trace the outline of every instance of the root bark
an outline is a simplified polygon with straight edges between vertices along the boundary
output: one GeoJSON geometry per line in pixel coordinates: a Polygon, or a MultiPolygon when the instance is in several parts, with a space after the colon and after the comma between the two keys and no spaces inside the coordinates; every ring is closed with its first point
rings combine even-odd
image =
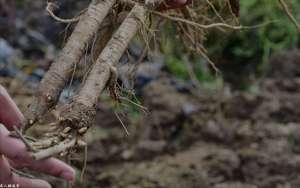
{"type": "Polygon", "coordinates": [[[65,151],[69,148],[71,148],[75,146],[77,142],[87,130],[94,121],[95,113],[95,107],[101,92],[105,90],[113,76],[112,70],[119,61],[121,57],[127,48],[129,43],[136,34],[141,25],[146,21],[146,11],[144,7],[139,5],[135,5],[130,12],[117,31],[115,32],[110,40],[97,59],[97,60],[78,94],[79,95],[74,96],[71,102],[64,105],[60,105],[54,110],[51,113],[55,114],[57,125],[59,131],[56,130],[56,134],[52,137],[57,137],[59,143],[46,149],[41,150],[32,154],[35,159],[43,159],[65,151]],[[63,133],[66,128],[71,128],[67,133],[63,133]]]}
{"type": "Polygon", "coordinates": [[[92,3],[88,8],[87,12],[81,17],[73,32],[65,46],[56,61],[52,65],[49,70],[45,75],[41,82],[36,96],[26,113],[27,122],[25,122],[26,129],[35,123],[44,113],[55,105],[59,97],[61,92],[69,78],[72,73],[72,69],[75,64],[79,62],[83,55],[87,44],[91,41],[106,16],[116,1],[117,0],[104,0],[96,4],[92,3]]]}

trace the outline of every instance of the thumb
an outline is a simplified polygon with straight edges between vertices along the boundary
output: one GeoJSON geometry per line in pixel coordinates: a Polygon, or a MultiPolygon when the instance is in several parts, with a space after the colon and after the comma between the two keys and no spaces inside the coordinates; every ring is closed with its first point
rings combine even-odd
{"type": "Polygon", "coordinates": [[[2,123],[10,130],[12,129],[14,125],[18,127],[20,127],[22,121],[24,117],[22,113],[20,111],[15,103],[11,98],[7,92],[5,88],[0,85],[0,122],[2,123]]]}

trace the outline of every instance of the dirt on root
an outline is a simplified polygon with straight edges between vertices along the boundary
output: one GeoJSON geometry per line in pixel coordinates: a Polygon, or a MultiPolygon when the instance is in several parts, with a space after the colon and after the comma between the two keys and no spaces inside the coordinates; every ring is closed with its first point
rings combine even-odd
{"type": "MultiPolygon", "coordinates": [[[[149,83],[142,91],[143,104],[149,109],[151,113],[134,118],[130,116],[123,121],[128,127],[130,135],[126,134],[112,110],[105,105],[100,106],[97,113],[97,123],[87,135],[89,146],[87,164],[84,181],[75,183],[74,187],[131,188],[236,188],[298,188],[300,184],[300,146],[300,113],[299,109],[300,99],[298,92],[300,76],[296,67],[300,65],[300,50],[291,50],[278,53],[270,60],[271,68],[269,74],[255,85],[255,92],[237,91],[232,90],[225,86],[223,90],[199,96],[194,96],[186,84],[169,77],[163,77],[149,83]]],[[[77,160],[73,162],[79,173],[82,167],[82,160],[77,160]]],[[[61,187],[61,181],[52,180],[54,187],[61,187]]],[[[21,94],[24,100],[31,95],[21,94]]],[[[18,103],[19,94],[13,94],[18,103]]],[[[73,158],[83,157],[77,155],[73,158]]]]}

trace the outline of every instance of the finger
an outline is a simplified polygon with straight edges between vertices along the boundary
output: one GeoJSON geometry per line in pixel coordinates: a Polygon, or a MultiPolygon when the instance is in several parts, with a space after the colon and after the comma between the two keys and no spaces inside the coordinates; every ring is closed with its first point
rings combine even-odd
{"type": "Polygon", "coordinates": [[[14,165],[17,167],[27,167],[40,172],[54,176],[63,178],[70,181],[73,181],[75,177],[75,172],[71,167],[59,160],[52,158],[44,160],[37,161],[33,161],[32,157],[30,155],[27,151],[25,144],[21,141],[17,139],[9,137],[9,132],[4,126],[0,124],[0,153],[3,154],[8,158],[13,161],[14,165]]]}
{"type": "Polygon", "coordinates": [[[19,185],[19,187],[24,188],[51,188],[50,184],[44,181],[35,179],[29,179],[18,176],[12,173],[8,162],[3,156],[0,156],[0,183],[3,185],[7,184],[7,186],[10,185],[19,185]]]}
{"type": "Polygon", "coordinates": [[[27,149],[24,143],[20,140],[9,136],[9,132],[1,123],[0,125],[0,154],[2,154],[6,156],[8,158],[12,160],[20,165],[26,166],[32,162],[32,158],[28,152],[27,153],[27,149]]]}
{"type": "Polygon", "coordinates": [[[1,168],[0,173],[0,183],[4,183],[7,182],[12,179],[12,173],[10,169],[9,163],[8,162],[4,157],[3,155],[0,155],[0,170],[1,168]]]}
{"type": "Polygon", "coordinates": [[[15,184],[19,185],[20,188],[51,188],[51,185],[47,182],[42,180],[36,179],[31,179],[23,177],[13,174],[12,179],[12,183],[10,184],[15,184]]]}
{"type": "Polygon", "coordinates": [[[22,126],[21,125],[22,120],[23,122],[24,117],[20,111],[17,106],[14,102],[10,97],[5,88],[0,85],[0,102],[1,106],[0,111],[0,122],[2,123],[10,130],[12,129],[14,125],[18,127],[22,126]]]}
{"type": "Polygon", "coordinates": [[[32,170],[41,172],[42,173],[50,175],[55,177],[62,178],[69,181],[74,181],[75,179],[75,173],[74,169],[65,163],[59,160],[54,158],[51,158],[49,159],[37,161],[33,161],[30,165],[23,166],[22,164],[19,164],[11,160],[10,161],[10,165],[17,169],[26,167],[32,170]]]}
{"type": "Polygon", "coordinates": [[[65,179],[69,181],[74,181],[75,177],[75,170],[65,163],[59,160],[54,158],[51,158],[49,159],[37,161],[34,161],[29,168],[33,170],[41,172],[52,176],[59,177],[65,179]]]}

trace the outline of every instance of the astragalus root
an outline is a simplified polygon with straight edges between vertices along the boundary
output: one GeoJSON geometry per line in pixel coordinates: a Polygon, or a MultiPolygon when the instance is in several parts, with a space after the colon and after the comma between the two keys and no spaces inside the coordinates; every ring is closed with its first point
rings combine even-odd
{"type": "Polygon", "coordinates": [[[101,0],[90,4],[87,10],[81,17],[75,28],[61,52],[59,56],[51,66],[49,70],[45,75],[40,84],[35,98],[25,114],[26,119],[25,126],[25,130],[34,124],[46,112],[56,104],[61,93],[72,73],[73,68],[76,63],[78,63],[83,56],[87,45],[92,40],[99,28],[104,19],[111,10],[113,5],[115,4],[116,0],[101,0]]]}
{"type": "Polygon", "coordinates": [[[114,67],[119,61],[121,57],[127,48],[129,43],[135,35],[146,19],[146,11],[144,7],[136,4],[120,26],[118,30],[115,32],[110,40],[97,59],[96,63],[93,66],[86,80],[77,95],[73,97],[72,101],[70,103],[62,105],[58,105],[57,108],[50,112],[54,118],[51,125],[55,127],[53,134],[50,134],[52,140],[54,140],[50,147],[38,151],[32,154],[34,158],[39,159],[46,158],[65,151],[69,148],[76,146],[76,144],[82,143],[80,140],[82,136],[88,129],[94,120],[95,114],[95,107],[101,92],[105,90],[115,75],[114,67]]]}

